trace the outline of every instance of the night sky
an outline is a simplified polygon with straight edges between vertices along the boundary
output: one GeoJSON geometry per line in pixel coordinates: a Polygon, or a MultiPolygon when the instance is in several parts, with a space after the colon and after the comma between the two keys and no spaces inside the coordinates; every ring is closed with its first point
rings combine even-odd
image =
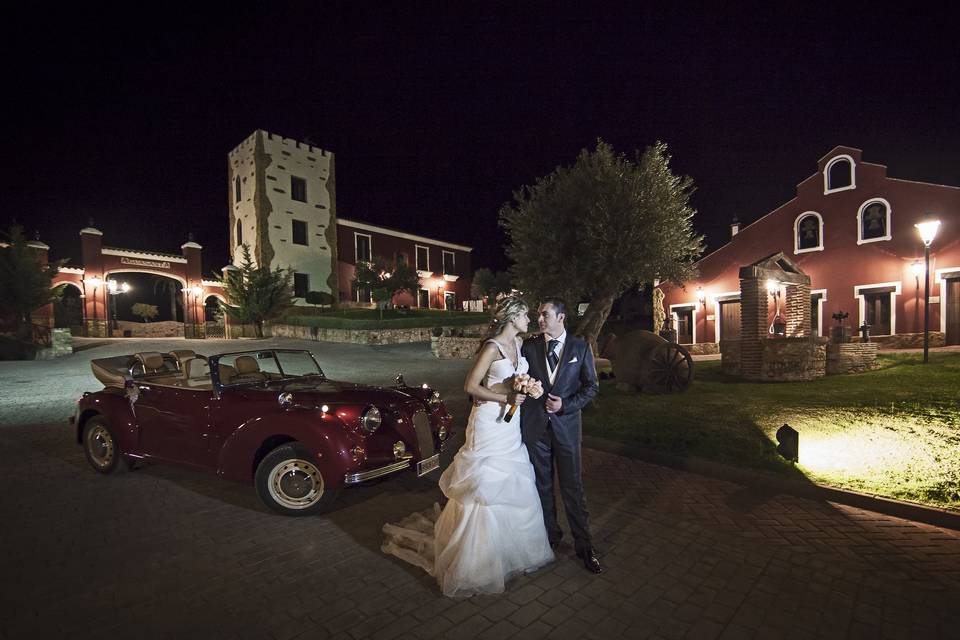
{"type": "Polygon", "coordinates": [[[52,246],[52,256],[79,259],[79,231],[92,215],[108,246],[178,252],[189,230],[204,247],[205,273],[217,270],[227,262],[227,153],[257,128],[311,143],[336,153],[338,215],[474,246],[474,267],[506,268],[496,212],[516,188],[571,161],[600,137],[627,153],[661,139],[669,145],[675,170],[695,179],[696,225],[713,249],[726,241],[732,216],[748,223],[793,197],[796,184],[816,171],[816,161],[838,143],[862,148],[865,161],[888,165],[890,176],[960,186],[960,135],[958,125],[960,54],[952,16],[925,3],[881,14],[878,2],[858,7],[837,3],[715,13],[601,3],[559,11],[554,4],[461,3],[263,3],[130,14],[85,3],[74,9],[23,1],[2,8],[5,105],[1,224],[16,220],[52,246]]]}

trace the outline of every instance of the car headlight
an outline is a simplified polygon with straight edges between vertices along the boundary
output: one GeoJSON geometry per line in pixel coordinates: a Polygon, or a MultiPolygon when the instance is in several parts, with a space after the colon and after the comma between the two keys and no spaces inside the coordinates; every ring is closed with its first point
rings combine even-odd
{"type": "Polygon", "coordinates": [[[382,420],[382,416],[380,410],[374,406],[370,406],[363,412],[361,419],[361,425],[367,432],[372,434],[374,432],[380,427],[382,420]]]}

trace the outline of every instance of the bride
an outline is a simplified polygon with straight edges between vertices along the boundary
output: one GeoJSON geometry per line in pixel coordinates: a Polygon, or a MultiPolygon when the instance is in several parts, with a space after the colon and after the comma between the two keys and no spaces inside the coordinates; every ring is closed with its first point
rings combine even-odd
{"type": "Polygon", "coordinates": [[[516,574],[533,571],[555,559],[547,538],[533,469],[526,449],[521,440],[519,415],[505,419],[510,405],[517,405],[521,411],[526,396],[513,390],[513,377],[527,372],[528,364],[521,354],[519,334],[526,331],[529,321],[527,304],[518,296],[508,296],[499,301],[488,334],[465,381],[464,389],[475,401],[468,421],[464,444],[441,476],[439,486],[448,500],[441,514],[436,504],[432,513],[415,513],[398,523],[385,525],[383,551],[422,567],[437,579],[442,592],[448,596],[464,596],[504,592],[505,581],[516,574]]]}

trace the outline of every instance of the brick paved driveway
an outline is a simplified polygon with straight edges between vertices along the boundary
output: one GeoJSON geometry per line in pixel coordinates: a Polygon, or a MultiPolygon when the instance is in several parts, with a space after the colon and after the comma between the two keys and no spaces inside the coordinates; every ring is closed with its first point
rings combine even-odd
{"type": "MultiPolygon", "coordinates": [[[[960,533],[866,512],[782,495],[767,495],[732,484],[598,452],[585,451],[585,478],[595,537],[610,569],[603,577],[590,575],[574,562],[569,546],[554,565],[510,583],[506,595],[456,601],[441,597],[432,579],[379,551],[380,526],[441,498],[434,481],[405,477],[345,492],[337,511],[322,517],[289,520],[266,512],[249,488],[173,467],[149,466],[116,478],[93,474],[63,421],[72,399],[29,398],[38,373],[53,371],[27,363],[0,363],[2,405],[20,410],[0,409],[0,637],[271,638],[555,638],[960,638],[960,533]],[[49,418],[38,422],[17,416],[49,418]]],[[[391,358],[421,358],[412,347],[375,349],[343,346],[331,351],[353,364],[359,357],[382,370],[392,368],[391,358]]],[[[84,351],[74,356],[75,369],[97,355],[84,351]]],[[[455,365],[435,363],[454,384],[455,365]]]]}

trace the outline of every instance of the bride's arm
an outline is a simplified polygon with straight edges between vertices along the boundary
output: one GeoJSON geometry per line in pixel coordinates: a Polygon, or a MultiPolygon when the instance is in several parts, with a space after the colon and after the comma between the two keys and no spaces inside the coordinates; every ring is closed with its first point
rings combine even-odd
{"type": "Polygon", "coordinates": [[[525,396],[512,391],[508,394],[495,392],[481,385],[483,378],[490,366],[500,355],[496,346],[491,343],[486,343],[481,350],[465,380],[464,389],[475,401],[479,400],[495,402],[504,404],[522,402],[525,396]]]}

